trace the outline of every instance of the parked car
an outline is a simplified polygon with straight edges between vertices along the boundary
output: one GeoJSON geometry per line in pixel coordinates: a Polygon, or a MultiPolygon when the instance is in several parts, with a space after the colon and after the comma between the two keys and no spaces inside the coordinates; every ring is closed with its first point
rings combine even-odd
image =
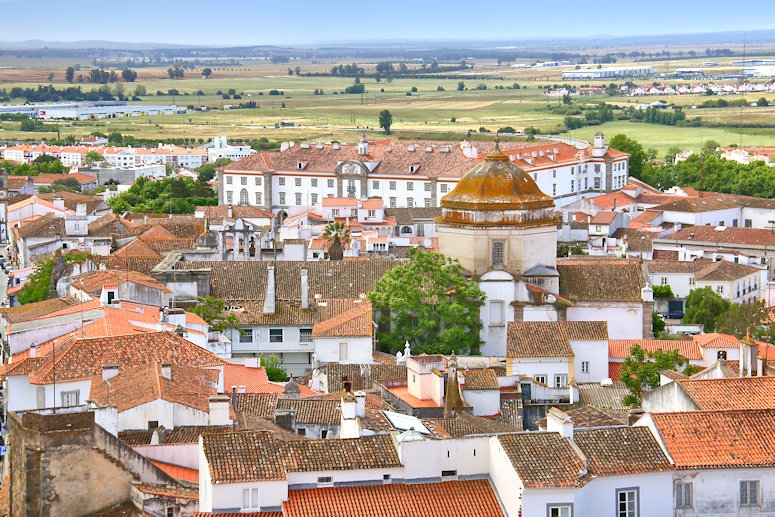
{"type": "Polygon", "coordinates": [[[684,312],[682,311],[669,311],[665,316],[666,319],[682,319],[684,316],[684,312]]]}

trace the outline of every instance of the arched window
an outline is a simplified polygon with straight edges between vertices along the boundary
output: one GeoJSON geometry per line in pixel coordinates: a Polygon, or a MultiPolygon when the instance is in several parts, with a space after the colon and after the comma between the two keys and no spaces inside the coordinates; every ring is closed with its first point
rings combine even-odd
{"type": "Polygon", "coordinates": [[[493,266],[502,265],[504,264],[504,243],[501,241],[497,241],[492,243],[492,250],[491,263],[493,266]]]}
{"type": "Polygon", "coordinates": [[[410,226],[403,226],[401,229],[401,234],[411,234],[412,232],[412,230],[410,226]]]}
{"type": "Polygon", "coordinates": [[[240,191],[240,200],[239,204],[242,205],[248,205],[249,203],[248,192],[245,188],[240,191]]]}

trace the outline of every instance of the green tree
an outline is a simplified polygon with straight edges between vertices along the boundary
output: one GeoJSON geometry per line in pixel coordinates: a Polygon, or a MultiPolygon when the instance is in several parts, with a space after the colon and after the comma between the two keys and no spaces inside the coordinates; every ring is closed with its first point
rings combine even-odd
{"type": "Polygon", "coordinates": [[[667,164],[671,165],[675,163],[676,156],[682,152],[680,147],[676,146],[671,146],[667,151],[665,155],[665,160],[667,164]]]}
{"type": "Polygon", "coordinates": [[[409,261],[394,268],[377,281],[373,291],[367,295],[379,313],[379,327],[377,338],[381,350],[392,353],[403,348],[405,341],[409,341],[417,353],[423,352],[448,354],[452,352],[478,354],[481,342],[479,331],[482,326],[479,315],[479,310],[486,298],[475,282],[465,280],[459,261],[432,252],[410,249],[409,261]]]}
{"type": "Polygon", "coordinates": [[[282,382],[286,381],[288,377],[287,373],[283,368],[283,360],[272,354],[267,358],[260,356],[262,366],[264,366],[268,379],[273,382],[282,382]]]}
{"type": "Polygon", "coordinates": [[[653,352],[647,352],[637,343],[630,349],[630,356],[625,359],[622,365],[620,379],[628,389],[629,394],[623,398],[622,402],[625,406],[640,407],[642,392],[656,388],[659,384],[661,370],[669,370],[680,371],[686,375],[690,375],[699,370],[696,366],[689,365],[687,360],[680,355],[677,349],[665,352],[660,349],[653,352]]]}
{"type": "Polygon", "coordinates": [[[706,141],[702,144],[701,153],[704,155],[714,155],[717,149],[721,145],[715,140],[711,139],[706,141]]]}
{"type": "Polygon", "coordinates": [[[762,98],[759,98],[756,104],[760,107],[765,107],[769,105],[769,104],[768,100],[764,97],[760,97],[762,98]]]}
{"type": "Polygon", "coordinates": [[[198,315],[208,323],[212,331],[219,332],[223,332],[228,329],[238,329],[239,322],[235,314],[226,311],[224,299],[207,296],[197,298],[197,304],[188,311],[198,315]]]}
{"type": "Polygon", "coordinates": [[[629,169],[632,176],[639,178],[643,170],[644,165],[647,161],[647,155],[642,146],[636,141],[623,134],[618,134],[611,139],[609,143],[610,147],[630,154],[629,163],[629,169]]]}
{"type": "Polygon", "coordinates": [[[459,91],[463,91],[465,88],[465,84],[463,81],[459,81],[457,85],[457,90],[459,91]]]}
{"type": "Polygon", "coordinates": [[[660,314],[652,309],[652,334],[656,339],[665,329],[666,325],[660,314]]]}
{"type": "Polygon", "coordinates": [[[723,298],[709,287],[705,287],[692,290],[687,297],[685,301],[685,312],[683,320],[684,323],[699,324],[703,324],[705,332],[715,332],[717,323],[720,316],[728,310],[729,306],[729,302],[723,298]]]}
{"type": "Polygon", "coordinates": [[[392,116],[388,110],[384,108],[379,114],[379,126],[384,129],[386,134],[391,134],[392,116]]]}
{"type": "Polygon", "coordinates": [[[653,296],[656,298],[673,298],[675,297],[670,285],[652,285],[653,296]]]}
{"type": "Polygon", "coordinates": [[[126,69],[123,69],[121,75],[125,82],[133,82],[136,80],[137,76],[137,72],[134,71],[128,68],[124,68],[126,69]]]}
{"type": "Polygon", "coordinates": [[[71,66],[69,66],[66,70],[65,74],[65,78],[68,83],[72,83],[74,79],[75,73],[75,69],[71,66]]]}
{"type": "Polygon", "coordinates": [[[84,154],[84,162],[88,165],[96,162],[100,162],[104,161],[103,155],[96,151],[91,150],[84,154]]]}
{"type": "Polygon", "coordinates": [[[208,67],[209,68],[204,68],[202,71],[202,77],[205,79],[209,79],[212,75],[212,69],[208,67]]]}
{"type": "Polygon", "coordinates": [[[328,224],[324,229],[321,236],[325,242],[330,246],[328,252],[330,260],[343,260],[343,246],[347,245],[351,239],[350,230],[346,228],[343,223],[334,222],[328,224]]]}
{"type": "MultiPolygon", "coordinates": [[[[23,305],[42,301],[47,299],[51,285],[51,278],[54,268],[54,261],[50,258],[38,261],[35,266],[35,270],[27,279],[17,297],[18,302],[23,305]]],[[[65,265],[83,262],[89,260],[95,260],[93,256],[87,253],[78,253],[72,252],[67,254],[63,254],[63,260],[65,265]]]]}
{"type": "Polygon", "coordinates": [[[748,333],[756,339],[769,338],[770,330],[767,323],[769,319],[767,310],[763,299],[751,304],[744,304],[730,303],[726,311],[717,318],[716,326],[716,330],[721,333],[730,334],[740,338],[745,337],[748,333]]]}

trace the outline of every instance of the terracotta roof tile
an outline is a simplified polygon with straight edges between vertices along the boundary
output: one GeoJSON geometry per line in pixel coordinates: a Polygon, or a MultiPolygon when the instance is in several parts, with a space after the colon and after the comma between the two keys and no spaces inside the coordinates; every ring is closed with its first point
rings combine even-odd
{"type": "Polygon", "coordinates": [[[315,323],[312,333],[312,337],[346,337],[353,336],[366,337],[371,336],[373,331],[372,321],[372,308],[371,304],[367,299],[356,306],[329,319],[315,323]]]}
{"type": "Polygon", "coordinates": [[[692,338],[700,348],[737,348],[740,346],[740,342],[734,335],[715,333],[711,333],[709,334],[701,334],[693,335],[692,338]]]}
{"type": "Polygon", "coordinates": [[[7,308],[0,309],[0,313],[8,323],[19,323],[33,320],[37,318],[65,308],[81,305],[77,300],[71,297],[65,297],[63,298],[55,298],[33,303],[7,308]]]}
{"type": "Polygon", "coordinates": [[[507,333],[507,357],[571,357],[575,356],[569,341],[606,340],[608,335],[606,322],[557,321],[548,321],[546,322],[509,322],[507,333]]]}
{"type": "Polygon", "coordinates": [[[700,410],[717,411],[748,409],[775,409],[775,377],[767,376],[763,377],[746,377],[699,379],[686,379],[677,381],[690,398],[696,403],[700,410]]]}
{"type": "Polygon", "coordinates": [[[500,388],[496,374],[493,369],[470,369],[472,370],[458,371],[458,376],[464,376],[464,383],[461,384],[461,388],[465,390],[497,390],[500,388]]]}
{"type": "Polygon", "coordinates": [[[237,393],[235,396],[235,411],[238,413],[246,413],[264,418],[273,418],[278,399],[281,397],[276,393],[237,393]]]}
{"type": "Polygon", "coordinates": [[[535,433],[522,433],[503,435],[497,437],[511,463],[526,488],[571,488],[581,486],[587,482],[579,475],[587,468],[569,439],[562,438],[558,433],[539,432],[535,433]]]}
{"type": "Polygon", "coordinates": [[[594,476],[613,476],[666,471],[672,470],[671,464],[652,433],[647,427],[630,427],[624,426],[574,431],[574,440],[587,458],[589,473],[594,476]]]}
{"type": "Polygon", "coordinates": [[[590,405],[601,409],[621,411],[627,411],[629,408],[622,405],[621,401],[629,392],[625,385],[615,377],[612,386],[603,386],[599,383],[579,383],[579,403],[582,405],[590,405]]]}
{"type": "MultiPolygon", "coordinates": [[[[627,419],[619,412],[605,410],[592,406],[585,406],[564,411],[570,418],[575,428],[600,427],[617,427],[627,424],[627,419]]],[[[547,417],[543,417],[535,422],[539,429],[546,430],[547,421],[547,417]]]]}
{"type": "Polygon", "coordinates": [[[488,480],[468,480],[439,483],[397,484],[294,490],[289,492],[289,500],[283,504],[284,517],[393,517],[422,516],[447,517],[500,517],[504,515],[493,489],[488,480]]]}
{"type": "Polygon", "coordinates": [[[761,270],[752,266],[732,262],[725,260],[714,261],[707,259],[699,259],[692,261],[652,260],[647,263],[647,267],[650,273],[683,273],[694,274],[696,280],[709,281],[726,281],[735,280],[761,272],[761,270]]]}
{"type": "Polygon", "coordinates": [[[170,362],[174,365],[203,366],[218,366],[226,363],[221,358],[170,332],[151,332],[153,333],[93,338],[80,338],[70,337],[45,355],[26,359],[20,362],[7,365],[14,375],[29,374],[31,384],[49,384],[53,382],[70,382],[80,380],[87,380],[102,373],[102,365],[116,362],[121,370],[155,361],[160,362],[170,362]],[[56,365],[52,362],[55,357],[56,365]]]}
{"type": "Polygon", "coordinates": [[[668,242],[680,240],[692,240],[698,242],[714,243],[716,246],[736,244],[750,246],[771,246],[775,245],[775,233],[768,229],[737,227],[725,227],[723,231],[719,231],[713,226],[702,226],[698,225],[685,227],[668,236],[660,238],[655,242],[663,241],[668,242]]]}
{"type": "Polygon", "coordinates": [[[114,284],[119,285],[125,283],[131,283],[154,289],[164,293],[172,292],[165,285],[154,278],[135,271],[108,269],[83,274],[71,277],[71,285],[76,288],[90,295],[99,295],[102,291],[103,286],[110,284],[114,284]]]}
{"type": "Polygon", "coordinates": [[[139,483],[135,483],[134,487],[144,494],[183,499],[195,500],[199,499],[198,489],[184,488],[176,488],[156,486],[139,483]]]}
{"type": "Polygon", "coordinates": [[[574,257],[566,259],[557,259],[557,270],[560,274],[560,295],[567,298],[574,298],[580,301],[620,302],[634,302],[641,301],[641,289],[647,285],[640,263],[632,260],[600,258],[595,257],[585,258],[574,257]]]}
{"type": "Polygon", "coordinates": [[[677,349],[681,356],[689,360],[702,360],[703,356],[702,352],[696,342],[689,340],[668,340],[646,339],[608,339],[609,359],[623,359],[629,357],[631,348],[637,344],[642,348],[648,352],[653,352],[657,350],[661,350],[667,352],[677,349]]]}
{"type": "Polygon", "coordinates": [[[317,400],[309,398],[305,399],[278,399],[276,409],[280,411],[295,411],[295,421],[300,424],[320,424],[339,425],[341,418],[341,413],[338,400],[317,400]]]}
{"type": "Polygon", "coordinates": [[[651,415],[658,432],[677,469],[728,468],[775,467],[775,443],[770,434],[775,425],[775,409],[760,410],[694,411],[676,413],[656,413],[651,415]]]}
{"type": "Polygon", "coordinates": [[[339,393],[344,387],[342,380],[345,376],[351,384],[351,390],[367,390],[373,388],[373,382],[388,379],[393,379],[406,378],[406,366],[402,365],[388,364],[373,364],[367,365],[351,364],[329,363],[319,370],[326,374],[329,393],[339,393]]]}

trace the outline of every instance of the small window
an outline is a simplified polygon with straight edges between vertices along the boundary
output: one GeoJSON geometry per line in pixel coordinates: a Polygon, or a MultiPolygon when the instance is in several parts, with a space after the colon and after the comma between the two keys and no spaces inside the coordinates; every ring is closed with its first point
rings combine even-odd
{"type": "Polygon", "coordinates": [[[379,181],[375,180],[372,184],[373,189],[379,189],[380,183],[379,181]]]}
{"type": "Polygon", "coordinates": [[[348,359],[348,343],[344,342],[343,343],[339,343],[339,362],[347,361],[348,359]]]}
{"type": "Polygon", "coordinates": [[[551,504],[547,506],[547,517],[573,517],[573,506],[570,502],[566,504],[551,504]]]}
{"type": "Polygon", "coordinates": [[[396,197],[390,197],[389,200],[389,204],[390,208],[396,208],[396,197]]]}
{"type": "Polygon", "coordinates": [[[413,186],[414,184],[413,182],[409,182],[405,185],[407,186],[407,190],[413,190],[413,186]]]}
{"type": "Polygon", "coordinates": [[[226,200],[227,204],[231,204],[233,201],[233,195],[232,191],[227,191],[226,194],[226,200]]]}
{"type": "Polygon", "coordinates": [[[327,438],[328,432],[328,430],[327,430],[323,429],[325,430],[321,430],[321,438],[323,439],[327,438]]]}
{"type": "Polygon", "coordinates": [[[504,265],[505,245],[503,241],[497,241],[492,243],[492,250],[491,263],[493,266],[504,265]]]}
{"type": "Polygon", "coordinates": [[[575,181],[573,180],[571,180],[570,185],[570,190],[571,192],[575,192],[575,181]]]}
{"type": "Polygon", "coordinates": [[[639,513],[638,488],[632,488],[630,489],[625,489],[617,490],[616,494],[617,500],[617,506],[616,517],[638,517],[639,513]]]}
{"type": "Polygon", "coordinates": [[[315,205],[316,204],[318,203],[318,194],[314,193],[310,195],[311,204],[315,205]]]}
{"type": "Polygon", "coordinates": [[[278,183],[280,186],[284,186],[285,184],[285,177],[279,177],[278,179],[278,183]]]}
{"type": "Polygon", "coordinates": [[[554,387],[557,388],[561,388],[567,386],[567,375],[555,375],[554,380],[554,387]]]}
{"type": "Polygon", "coordinates": [[[300,193],[296,193],[295,196],[295,204],[298,206],[302,204],[302,194],[300,193]]]}
{"type": "Polygon", "coordinates": [[[75,391],[61,392],[61,405],[64,407],[78,406],[79,391],[75,391]]]}
{"type": "Polygon", "coordinates": [[[535,382],[540,383],[545,385],[546,383],[546,375],[542,374],[538,374],[533,376],[535,377],[533,378],[535,382]]]}
{"type": "Polygon", "coordinates": [[[722,285],[718,285],[720,286],[717,286],[716,290],[718,294],[723,294],[724,292],[724,287],[722,285]]]}
{"type": "Polygon", "coordinates": [[[425,208],[430,208],[431,206],[431,200],[429,199],[425,199],[424,202],[425,208]]]}
{"type": "Polygon", "coordinates": [[[457,470],[442,470],[442,472],[441,476],[443,481],[448,480],[456,480],[457,478],[457,470]]]}
{"type": "Polygon", "coordinates": [[[407,208],[411,208],[414,207],[414,198],[408,196],[406,204],[407,208]]]}
{"type": "Polygon", "coordinates": [[[313,178],[309,181],[311,182],[311,187],[316,188],[318,185],[318,180],[317,178],[313,178]]]}
{"type": "Polygon", "coordinates": [[[556,178],[556,169],[552,171],[553,178],[556,178]]]}
{"type": "Polygon", "coordinates": [[[253,340],[253,329],[240,329],[240,333],[239,340],[242,343],[251,343],[253,340]]]}
{"type": "Polygon", "coordinates": [[[295,178],[295,186],[300,187],[302,184],[302,182],[301,178],[295,178]]]}
{"type": "Polygon", "coordinates": [[[601,171],[601,167],[600,164],[594,164],[594,170],[597,174],[598,173],[601,171]]]}
{"type": "Polygon", "coordinates": [[[243,488],[243,496],[242,509],[252,509],[259,508],[259,497],[258,499],[259,489],[257,488],[243,488]]]}
{"type": "Polygon", "coordinates": [[[241,177],[240,176],[240,181],[241,185],[247,185],[247,177],[243,177],[245,176],[241,177]]]}
{"type": "Polygon", "coordinates": [[[429,182],[425,182],[424,185],[424,190],[427,191],[431,191],[431,184],[429,182]]]}
{"type": "Polygon", "coordinates": [[[232,185],[233,179],[231,176],[227,176],[226,179],[226,184],[232,185]]]}
{"type": "Polygon", "coordinates": [[[589,373],[589,361],[582,361],[581,364],[581,369],[582,373],[589,373]]]}
{"type": "Polygon", "coordinates": [[[692,498],[693,496],[693,483],[676,482],[675,487],[675,508],[692,508],[693,504],[692,498]]]}
{"type": "Polygon", "coordinates": [[[594,178],[594,189],[599,190],[601,185],[600,178],[594,178]]]}
{"type": "Polygon", "coordinates": [[[668,278],[666,277],[661,277],[661,285],[667,285],[668,283],[668,278]]]}
{"type": "Polygon", "coordinates": [[[752,220],[750,219],[745,219],[744,222],[744,227],[749,228],[753,227],[752,226],[752,220]]]}
{"type": "Polygon", "coordinates": [[[319,476],[317,479],[318,486],[333,486],[333,481],[332,476],[319,476]]]}
{"type": "Polygon", "coordinates": [[[328,178],[327,183],[328,188],[334,188],[334,181],[333,179],[329,179],[328,178]]]}
{"type": "Polygon", "coordinates": [[[332,209],[332,216],[334,217],[338,217],[339,215],[339,209],[332,209]]]}
{"type": "Polygon", "coordinates": [[[283,329],[270,329],[269,334],[270,338],[269,341],[275,343],[282,342],[283,340],[283,329]]]}
{"type": "Polygon", "coordinates": [[[260,177],[255,177],[255,185],[257,186],[261,186],[262,184],[262,178],[260,177]]]}
{"type": "Polygon", "coordinates": [[[392,478],[391,474],[383,474],[383,484],[389,484],[392,482],[392,478]]]}
{"type": "Polygon", "coordinates": [[[447,193],[448,189],[448,185],[446,184],[442,184],[441,183],[440,188],[441,193],[447,193]]]}
{"type": "Polygon", "coordinates": [[[500,326],[504,325],[504,302],[499,300],[494,300],[490,302],[490,325],[495,326],[500,326]]]}
{"type": "Polygon", "coordinates": [[[280,192],[279,195],[279,202],[281,205],[286,203],[286,195],[284,192],[280,192]]]}
{"type": "Polygon", "coordinates": [[[312,329],[307,328],[307,329],[302,328],[301,330],[300,328],[300,341],[303,342],[311,342],[312,340],[312,329]]]}
{"type": "Polygon", "coordinates": [[[368,210],[368,217],[370,218],[374,218],[376,214],[375,210],[368,210]]]}
{"type": "Polygon", "coordinates": [[[557,186],[558,185],[554,184],[552,186],[552,195],[555,196],[556,196],[557,192],[557,186]]]}
{"type": "Polygon", "coordinates": [[[690,277],[688,281],[689,285],[695,285],[695,281],[694,277],[690,277]]]}
{"type": "Polygon", "coordinates": [[[396,181],[391,181],[390,180],[389,185],[390,190],[396,190],[396,181]]]}
{"type": "Polygon", "coordinates": [[[159,422],[157,421],[149,421],[147,422],[148,430],[153,430],[159,427],[159,422]]]}
{"type": "Polygon", "coordinates": [[[759,481],[740,481],[740,506],[754,506],[759,504],[758,496],[759,488],[759,481]]]}

